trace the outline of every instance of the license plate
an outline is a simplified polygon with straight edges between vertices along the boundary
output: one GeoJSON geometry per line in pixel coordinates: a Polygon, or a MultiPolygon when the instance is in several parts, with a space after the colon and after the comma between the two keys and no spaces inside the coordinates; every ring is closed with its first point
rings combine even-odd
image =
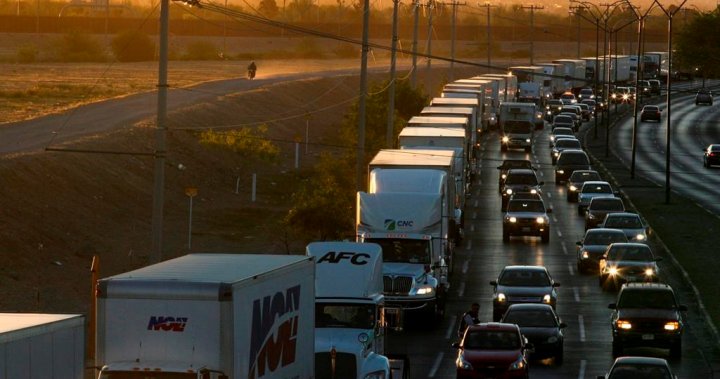
{"type": "Polygon", "coordinates": [[[643,334],[642,336],[642,340],[654,340],[654,334],[643,334]]]}
{"type": "Polygon", "coordinates": [[[522,227],[521,230],[523,232],[530,232],[531,230],[531,228],[529,227],[522,227]]]}

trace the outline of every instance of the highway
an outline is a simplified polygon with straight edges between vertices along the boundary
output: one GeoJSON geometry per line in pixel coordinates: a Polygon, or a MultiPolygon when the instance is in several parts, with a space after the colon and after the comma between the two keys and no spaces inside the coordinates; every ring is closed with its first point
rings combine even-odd
{"type": "MultiPolygon", "coordinates": [[[[413,322],[405,331],[389,333],[387,352],[408,354],[411,360],[411,378],[455,378],[455,358],[458,352],[449,346],[456,340],[457,319],[475,300],[481,304],[480,318],[483,322],[491,320],[492,302],[492,288],[489,284],[505,265],[525,264],[546,266],[556,281],[560,282],[557,312],[568,326],[565,330],[565,362],[557,367],[551,360],[533,361],[530,366],[530,377],[535,378],[594,378],[605,373],[612,363],[609,303],[614,302],[616,293],[601,291],[595,275],[579,274],[576,269],[576,243],[584,233],[584,219],[577,215],[575,203],[566,202],[564,187],[555,185],[547,141],[548,127],[536,135],[533,153],[527,154],[518,150],[501,153],[497,133],[486,133],[482,140],[481,170],[472,188],[472,193],[466,207],[466,238],[456,250],[455,272],[452,278],[446,317],[441,326],[429,330],[413,322]],[[543,245],[537,237],[514,237],[507,245],[502,242],[501,201],[497,186],[498,166],[504,158],[531,159],[538,168],[538,178],[545,182],[543,198],[551,209],[551,243],[543,245]]],[[[708,355],[706,331],[699,315],[691,308],[687,313],[688,325],[683,342],[683,358],[679,361],[670,361],[679,378],[710,378],[709,361],[719,359],[708,355]]],[[[672,285],[683,303],[695,302],[690,289],[680,282],[678,273],[668,259],[659,262],[662,280],[672,285]]],[[[626,349],[626,354],[638,354],[667,358],[667,351],[658,349],[626,349]]],[[[688,157],[684,164],[689,167],[689,160],[694,159],[698,171],[704,170],[698,158],[688,157]]],[[[702,143],[689,149],[700,153],[702,143]]],[[[586,131],[592,121],[584,126],[579,133],[586,131]]],[[[618,141],[627,138],[616,134],[618,141]]],[[[659,248],[653,245],[653,250],[658,254],[659,248]]]]}

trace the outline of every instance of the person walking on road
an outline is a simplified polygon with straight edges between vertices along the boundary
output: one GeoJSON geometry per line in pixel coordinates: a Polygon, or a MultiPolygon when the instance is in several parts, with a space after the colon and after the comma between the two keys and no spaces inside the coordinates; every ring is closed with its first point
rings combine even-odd
{"type": "Polygon", "coordinates": [[[477,324],[480,322],[479,317],[479,311],[480,307],[478,303],[472,303],[470,310],[466,311],[461,317],[457,333],[458,334],[458,338],[462,339],[468,326],[477,324]]]}

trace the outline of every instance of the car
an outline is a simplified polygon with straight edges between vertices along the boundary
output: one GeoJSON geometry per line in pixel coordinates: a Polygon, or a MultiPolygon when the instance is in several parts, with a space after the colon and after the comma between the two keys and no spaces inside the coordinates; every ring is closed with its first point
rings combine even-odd
{"type": "Polygon", "coordinates": [[[638,282],[658,282],[659,269],[656,262],[662,259],[654,256],[650,247],[646,244],[625,242],[626,243],[613,243],[608,246],[604,254],[600,259],[598,268],[599,276],[599,285],[604,289],[618,289],[623,283],[638,282]]]}
{"type": "Polygon", "coordinates": [[[500,141],[501,145],[501,151],[505,152],[512,148],[520,148],[529,153],[532,149],[534,137],[534,130],[536,129],[536,125],[532,122],[525,120],[506,120],[501,124],[502,132],[500,141]]]}
{"type": "Polygon", "coordinates": [[[682,337],[684,329],[683,312],[687,310],[686,306],[678,303],[673,289],[669,285],[660,283],[630,283],[621,287],[615,303],[608,304],[608,308],[613,310],[611,317],[612,341],[612,355],[616,357],[622,355],[626,347],[663,347],[669,349],[669,353],[672,358],[680,358],[682,354],[682,337]]]}
{"type": "Polygon", "coordinates": [[[549,148],[553,148],[555,139],[560,135],[569,136],[573,138],[577,139],[574,133],[572,128],[564,127],[556,127],[552,129],[552,130],[549,137],[549,148]]]}
{"type": "Polygon", "coordinates": [[[560,139],[556,140],[550,154],[551,154],[552,165],[556,163],[557,158],[562,151],[569,149],[582,149],[581,143],[577,139],[565,138],[560,139]]]}
{"type": "Polygon", "coordinates": [[[578,101],[577,100],[574,94],[570,92],[566,92],[562,94],[561,93],[560,100],[566,105],[570,104],[574,104],[578,101]]]}
{"type": "Polygon", "coordinates": [[[509,242],[511,236],[540,236],[543,243],[548,243],[550,236],[550,229],[548,213],[551,213],[551,209],[546,209],[544,203],[537,193],[528,195],[539,197],[535,199],[529,199],[524,196],[519,197],[515,195],[508,202],[503,220],[503,230],[502,234],[503,242],[509,242]]]}
{"type": "Polygon", "coordinates": [[[582,104],[586,104],[589,108],[589,110],[593,116],[597,114],[598,107],[598,102],[594,99],[585,99],[581,101],[582,104]]]}
{"type": "Polygon", "coordinates": [[[578,202],[578,194],[582,186],[585,181],[600,181],[602,180],[598,172],[593,170],[575,170],[570,176],[566,183],[566,198],[568,202],[578,202]]]}
{"type": "Polygon", "coordinates": [[[581,101],[587,99],[594,99],[595,97],[593,89],[589,88],[582,88],[578,93],[578,101],[581,101]]]}
{"type": "Polygon", "coordinates": [[[629,102],[634,102],[637,96],[637,94],[636,87],[632,86],[631,85],[628,89],[629,96],[628,98],[629,102]]]}
{"type": "Polygon", "coordinates": [[[661,112],[660,108],[656,105],[645,105],[642,109],[640,115],[640,121],[643,122],[651,120],[659,122],[661,121],[661,112]]]}
{"type": "Polygon", "coordinates": [[[621,212],[625,212],[625,207],[622,199],[617,197],[595,197],[590,200],[585,212],[585,230],[597,227],[605,218],[606,215],[610,213],[621,212]]]}
{"type": "Polygon", "coordinates": [[[648,81],[650,85],[650,93],[653,95],[660,95],[661,93],[662,83],[660,80],[656,79],[650,79],[648,81]]]}
{"type": "Polygon", "coordinates": [[[598,272],[600,259],[604,254],[610,244],[615,243],[628,242],[627,238],[622,230],[603,228],[596,228],[587,230],[582,240],[575,242],[578,247],[577,252],[577,268],[579,273],[598,272]]]}
{"type": "Polygon", "coordinates": [[[528,362],[529,356],[534,350],[533,345],[521,334],[519,326],[512,324],[490,322],[472,325],[468,327],[461,341],[451,345],[459,351],[455,361],[456,365],[456,379],[495,378],[516,378],[527,379],[529,374],[528,362]]]}
{"type": "Polygon", "coordinates": [[[695,97],[695,105],[706,104],[712,106],[713,104],[713,96],[711,91],[706,89],[702,89],[697,92],[697,93],[695,97]]]}
{"type": "Polygon", "coordinates": [[[514,266],[505,266],[500,273],[497,279],[490,282],[493,287],[493,321],[500,320],[511,304],[528,303],[548,304],[555,310],[558,295],[557,288],[561,284],[554,281],[545,267],[540,266],[516,265],[514,266]]]}
{"type": "Polygon", "coordinates": [[[506,210],[508,201],[512,194],[518,192],[527,192],[542,193],[541,188],[544,184],[544,182],[538,180],[534,170],[532,169],[510,169],[507,174],[507,176],[503,184],[501,194],[502,198],[501,207],[502,212],[506,210]]]}
{"type": "Polygon", "coordinates": [[[576,106],[580,107],[582,112],[582,119],[585,121],[589,121],[592,113],[588,104],[581,102],[576,104],[576,106]]]}
{"type": "Polygon", "coordinates": [[[545,107],[546,111],[546,120],[551,121],[552,121],[553,117],[559,113],[560,113],[560,110],[564,104],[561,99],[549,99],[547,102],[545,107]]]}
{"type": "Polygon", "coordinates": [[[630,242],[636,242],[647,243],[648,228],[644,222],[638,214],[626,212],[620,212],[614,213],[607,214],[604,220],[600,225],[600,227],[607,228],[613,228],[623,230],[630,242]]]}
{"type": "Polygon", "coordinates": [[[706,168],[710,168],[711,166],[720,164],[720,144],[711,144],[703,150],[703,166],[706,168]]]}
{"type": "Polygon", "coordinates": [[[655,379],[677,379],[666,359],[654,357],[626,356],[616,358],[608,373],[604,375],[597,376],[596,379],[623,379],[632,378],[655,379]]]}
{"type": "Polygon", "coordinates": [[[590,203],[590,201],[596,198],[615,198],[616,193],[608,182],[602,181],[587,181],[584,182],[578,195],[578,207],[577,209],[578,215],[584,216],[586,214],[586,210],[590,203]]]}
{"type": "Polygon", "coordinates": [[[553,117],[551,127],[553,129],[560,127],[571,128],[569,129],[574,129],[575,125],[575,116],[568,114],[558,114],[553,117]]]}
{"type": "Polygon", "coordinates": [[[575,170],[590,170],[591,168],[589,158],[585,152],[581,150],[571,150],[569,149],[564,151],[558,156],[555,167],[555,180],[556,184],[560,184],[566,181],[575,170]]]}
{"type": "Polygon", "coordinates": [[[583,118],[582,110],[576,103],[571,105],[564,105],[561,110],[560,114],[566,114],[566,113],[574,115],[575,125],[574,130],[576,131],[582,126],[583,118]]]}
{"type": "Polygon", "coordinates": [[[562,364],[564,357],[564,335],[563,330],[567,325],[563,323],[550,305],[546,304],[513,304],[508,309],[503,316],[501,320],[502,323],[515,324],[520,327],[520,331],[534,347],[534,351],[529,358],[533,359],[543,359],[552,357],[555,364],[562,364]]]}
{"type": "Polygon", "coordinates": [[[638,83],[638,88],[640,89],[639,93],[640,93],[641,98],[646,98],[651,96],[651,85],[648,80],[639,80],[638,83]]]}

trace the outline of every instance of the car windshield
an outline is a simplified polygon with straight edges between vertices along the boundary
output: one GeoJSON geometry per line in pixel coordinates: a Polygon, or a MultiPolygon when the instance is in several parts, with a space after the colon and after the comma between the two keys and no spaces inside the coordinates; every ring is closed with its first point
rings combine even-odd
{"type": "Polygon", "coordinates": [[[617,304],[617,308],[646,308],[669,309],[673,309],[677,306],[672,292],[668,290],[631,289],[624,289],[620,295],[617,304]]]}
{"type": "Polygon", "coordinates": [[[486,350],[516,350],[520,348],[520,337],[518,333],[514,331],[484,330],[470,330],[465,336],[463,342],[463,348],[467,349],[486,350]]]}
{"type": "Polygon", "coordinates": [[[591,95],[593,94],[593,90],[591,89],[581,89],[580,92],[580,94],[585,95],[591,95]]]}
{"type": "Polygon", "coordinates": [[[713,152],[720,152],[720,145],[711,145],[710,147],[710,151],[713,152]]]}
{"type": "Polygon", "coordinates": [[[345,328],[368,329],[373,329],[375,325],[375,312],[374,305],[367,304],[339,303],[316,303],[315,310],[315,328],[345,328]]]}
{"type": "Polygon", "coordinates": [[[575,96],[572,94],[562,94],[561,97],[561,99],[566,100],[570,100],[575,99],[575,96]]]}
{"type": "Polygon", "coordinates": [[[561,148],[581,148],[580,142],[578,140],[570,139],[561,139],[557,141],[556,146],[556,147],[561,148]]]}
{"type": "Polygon", "coordinates": [[[426,240],[404,239],[393,239],[389,238],[377,239],[369,238],[364,241],[378,244],[382,247],[383,255],[383,262],[411,263],[426,264],[430,263],[430,251],[431,241],[426,240]]]}
{"type": "Polygon", "coordinates": [[[659,111],[659,108],[656,106],[645,106],[643,109],[643,111],[646,111],[655,112],[659,111]]]}
{"type": "Polygon", "coordinates": [[[512,174],[512,173],[508,175],[505,183],[509,185],[537,185],[538,183],[537,179],[535,175],[521,174],[512,174]]]}
{"type": "Polygon", "coordinates": [[[554,122],[555,123],[559,123],[568,124],[573,123],[571,116],[569,116],[559,115],[555,117],[554,122]]]}
{"type": "Polygon", "coordinates": [[[608,216],[604,226],[608,228],[627,229],[638,229],[643,227],[641,220],[637,217],[631,216],[608,216]]]}
{"type": "Polygon", "coordinates": [[[596,172],[592,172],[574,171],[569,180],[571,182],[580,182],[600,180],[600,175],[596,172]]]}
{"type": "Polygon", "coordinates": [[[532,133],[534,126],[531,122],[517,121],[508,121],[504,123],[503,129],[507,133],[514,133],[525,134],[532,133]]]}
{"type": "Polygon", "coordinates": [[[621,260],[624,261],[653,261],[653,256],[651,250],[646,246],[613,246],[608,253],[607,259],[617,261],[621,260]]]}
{"type": "Polygon", "coordinates": [[[544,213],[545,209],[544,205],[542,201],[533,201],[515,200],[511,200],[508,204],[508,212],[523,212],[544,213]]]}
{"type": "Polygon", "coordinates": [[[589,165],[589,160],[585,153],[579,152],[581,153],[571,153],[566,151],[561,154],[558,159],[558,165],[589,165]]]}
{"type": "Polygon", "coordinates": [[[604,245],[606,246],[612,243],[616,243],[627,242],[627,238],[624,233],[617,232],[609,233],[598,232],[596,233],[588,233],[584,239],[583,242],[584,245],[604,245]]]}
{"type": "Polygon", "coordinates": [[[554,316],[550,309],[534,309],[530,310],[524,309],[510,309],[503,318],[502,322],[507,323],[516,324],[521,327],[555,327],[558,325],[554,316]]]}
{"type": "Polygon", "coordinates": [[[531,162],[526,160],[505,160],[501,166],[501,168],[507,169],[516,168],[531,168],[531,162]]]}
{"type": "Polygon", "coordinates": [[[624,211],[624,205],[621,199],[593,199],[590,203],[588,210],[592,210],[607,211],[624,211]]]}
{"type": "Polygon", "coordinates": [[[550,286],[550,280],[546,272],[539,270],[504,270],[498,282],[498,284],[505,286],[536,287],[545,287],[550,286]]]}
{"type": "Polygon", "coordinates": [[[590,184],[586,182],[583,186],[582,189],[582,193],[604,193],[606,194],[613,193],[612,189],[609,184],[590,184]]]}
{"type": "Polygon", "coordinates": [[[552,133],[555,136],[566,135],[570,136],[574,136],[574,134],[572,130],[568,128],[557,128],[553,130],[552,133]]]}
{"type": "Polygon", "coordinates": [[[640,378],[645,379],[672,379],[672,376],[666,367],[655,365],[633,364],[631,365],[623,365],[615,366],[609,376],[609,379],[636,379],[640,378]]]}

